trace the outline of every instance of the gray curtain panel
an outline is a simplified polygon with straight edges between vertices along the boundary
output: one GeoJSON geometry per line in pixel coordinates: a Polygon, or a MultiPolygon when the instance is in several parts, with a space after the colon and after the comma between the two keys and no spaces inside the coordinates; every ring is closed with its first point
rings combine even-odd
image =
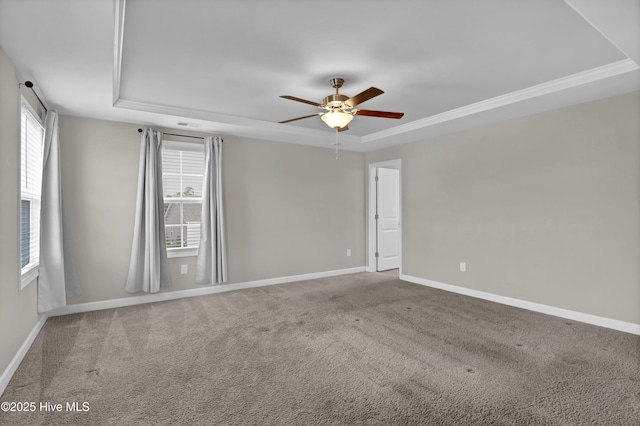
{"type": "Polygon", "coordinates": [[[162,288],[170,285],[170,280],[165,237],[162,180],[162,159],[161,154],[162,132],[144,128],[141,138],[141,142],[136,209],[134,231],[129,271],[125,288],[129,292],[157,292],[162,288]]]}
{"type": "Polygon", "coordinates": [[[195,283],[202,284],[227,282],[227,263],[222,188],[222,139],[218,137],[205,137],[204,147],[205,151],[205,167],[200,232],[200,239],[196,267],[196,274],[195,283]]]}
{"type": "Polygon", "coordinates": [[[56,111],[48,111],[45,120],[45,134],[43,154],[43,166],[40,221],[40,257],[38,285],[38,312],[44,312],[65,306],[67,298],[81,294],[81,290],[77,282],[72,265],[67,229],[63,209],[58,120],[58,115],[56,111]]]}

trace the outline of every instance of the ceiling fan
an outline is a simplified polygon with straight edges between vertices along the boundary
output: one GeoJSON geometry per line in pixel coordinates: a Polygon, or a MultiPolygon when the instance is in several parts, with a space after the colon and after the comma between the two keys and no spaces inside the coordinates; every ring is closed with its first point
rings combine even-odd
{"type": "Polygon", "coordinates": [[[339,132],[348,130],[348,125],[355,115],[399,119],[403,117],[404,113],[383,111],[355,109],[356,106],[385,92],[377,88],[372,87],[350,98],[348,96],[338,93],[344,82],[343,78],[332,78],[330,81],[331,86],[336,89],[335,93],[325,97],[322,104],[307,100],[287,95],[279,96],[283,98],[308,104],[327,111],[295,118],[279,122],[280,123],[288,123],[294,121],[312,117],[319,116],[329,127],[334,128],[339,132]]]}

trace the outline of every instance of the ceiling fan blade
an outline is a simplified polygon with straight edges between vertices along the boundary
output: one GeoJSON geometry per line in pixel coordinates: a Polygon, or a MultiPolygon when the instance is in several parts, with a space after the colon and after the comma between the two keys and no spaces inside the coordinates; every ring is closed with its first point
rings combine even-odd
{"type": "Polygon", "coordinates": [[[317,116],[323,114],[321,113],[315,113],[317,114],[313,114],[305,116],[295,118],[279,122],[281,124],[282,124],[294,121],[308,118],[317,116]]]}
{"type": "Polygon", "coordinates": [[[291,100],[308,104],[318,107],[322,107],[322,105],[318,103],[311,101],[295,97],[286,95],[282,95],[281,98],[283,98],[291,100]]]}
{"type": "Polygon", "coordinates": [[[336,130],[339,132],[341,132],[349,130],[349,129],[348,125],[343,126],[345,127],[339,128],[336,130]]]}
{"type": "Polygon", "coordinates": [[[346,105],[353,107],[357,105],[373,98],[385,92],[379,89],[374,87],[370,87],[370,88],[352,97],[345,102],[346,105]]]}
{"type": "Polygon", "coordinates": [[[354,115],[368,116],[375,117],[388,118],[399,119],[403,117],[404,113],[396,112],[383,111],[367,110],[356,110],[354,115]]]}

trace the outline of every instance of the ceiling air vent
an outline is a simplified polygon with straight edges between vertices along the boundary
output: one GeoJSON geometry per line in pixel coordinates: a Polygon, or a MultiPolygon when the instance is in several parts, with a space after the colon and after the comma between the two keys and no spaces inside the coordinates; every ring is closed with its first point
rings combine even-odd
{"type": "Polygon", "coordinates": [[[201,124],[197,123],[180,122],[176,122],[178,126],[194,128],[198,128],[202,126],[201,124]]]}

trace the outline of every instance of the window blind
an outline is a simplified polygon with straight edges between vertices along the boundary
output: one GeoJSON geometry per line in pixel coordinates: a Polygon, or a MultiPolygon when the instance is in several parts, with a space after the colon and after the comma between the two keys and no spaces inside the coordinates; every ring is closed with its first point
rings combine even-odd
{"type": "Polygon", "coordinates": [[[39,262],[40,218],[40,211],[44,129],[40,121],[24,101],[21,110],[21,187],[20,218],[20,260],[23,275],[38,266],[39,262]]]}
{"type": "Polygon", "coordinates": [[[199,247],[200,227],[200,220],[202,204],[202,191],[204,172],[204,151],[202,146],[197,144],[166,141],[163,142],[162,159],[165,233],[167,249],[195,248],[199,247]]]}

